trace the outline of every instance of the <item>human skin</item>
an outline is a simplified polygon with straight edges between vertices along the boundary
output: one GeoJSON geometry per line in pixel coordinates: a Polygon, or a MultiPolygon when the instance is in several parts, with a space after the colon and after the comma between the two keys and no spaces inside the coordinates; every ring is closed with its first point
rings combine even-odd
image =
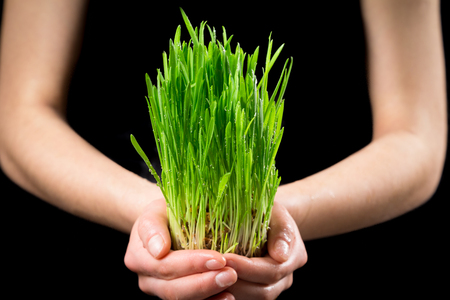
{"type": "Polygon", "coordinates": [[[331,167],[306,178],[280,187],[276,197],[289,211],[296,221],[305,240],[335,235],[366,227],[392,219],[425,203],[435,192],[441,178],[447,144],[447,130],[445,69],[439,6],[439,1],[377,0],[367,0],[361,2],[367,45],[368,82],[373,118],[373,139],[367,146],[331,167]]]}
{"type": "Polygon", "coordinates": [[[130,234],[130,242],[125,260],[130,269],[138,273],[141,290],[164,298],[194,295],[204,298],[211,296],[233,299],[259,297],[273,298],[292,284],[292,272],[307,261],[301,237],[306,240],[339,234],[373,225],[396,217],[424,203],[434,192],[441,177],[447,141],[445,75],[438,1],[404,0],[378,0],[362,1],[362,11],[366,32],[369,87],[373,118],[373,139],[367,146],[337,164],[307,178],[279,187],[276,197],[279,219],[287,221],[269,236],[269,258],[249,259],[230,254],[222,255],[213,251],[170,251],[170,240],[159,188],[111,161],[75,133],[66,123],[65,110],[67,87],[80,45],[86,1],[5,1],[0,58],[0,163],[4,172],[20,186],[44,200],[73,214],[130,234]],[[233,283],[230,287],[216,285],[218,270],[226,272],[233,283]],[[192,262],[191,268],[175,270],[177,260],[192,262]],[[284,228],[292,228],[290,242],[283,236],[284,228]],[[280,247],[275,246],[279,240],[284,241],[280,247]],[[204,294],[198,296],[199,286],[204,294]]]}
{"type": "MultiPolygon", "coordinates": [[[[2,27],[0,61],[0,164],[5,174],[21,187],[49,203],[75,215],[131,234],[129,249],[145,250],[146,256],[138,255],[134,270],[140,274],[142,269],[152,276],[140,275],[141,288],[147,292],[162,297],[205,298],[216,295],[236,282],[239,273],[225,264],[232,262],[216,251],[180,251],[168,254],[161,250],[154,258],[143,246],[143,241],[157,230],[167,230],[165,209],[155,203],[161,203],[162,193],[157,186],[116,164],[80,137],[66,122],[66,109],[67,89],[80,47],[87,1],[32,0],[28,1],[5,1],[2,27]],[[163,227],[153,226],[139,236],[137,230],[131,231],[134,224],[145,224],[149,222],[163,227]],[[146,289],[142,284],[151,280],[152,290],[146,289]],[[180,269],[176,259],[184,262],[185,268],[180,269]],[[173,275],[180,279],[174,281],[173,275]],[[178,272],[171,272],[176,267],[178,272]]],[[[274,297],[292,284],[292,272],[307,262],[304,246],[294,221],[282,206],[278,205],[272,220],[273,228],[269,237],[269,256],[259,261],[253,271],[260,273],[250,281],[239,280],[232,295],[228,292],[218,296],[239,297],[243,295],[255,295],[269,289],[274,297]],[[258,289],[259,280],[265,284],[258,289]],[[278,267],[277,273],[271,272],[278,267]]],[[[128,254],[126,260],[131,269],[132,256],[128,254]]],[[[171,245],[168,241],[163,248],[168,251],[171,245]]],[[[239,257],[233,260],[239,264],[239,257]]]]}

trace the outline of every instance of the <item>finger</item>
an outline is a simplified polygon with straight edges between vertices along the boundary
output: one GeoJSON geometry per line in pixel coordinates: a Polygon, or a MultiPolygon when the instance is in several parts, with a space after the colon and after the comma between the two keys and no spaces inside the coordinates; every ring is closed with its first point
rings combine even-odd
{"type": "Polygon", "coordinates": [[[294,221],[285,208],[276,201],[273,207],[270,226],[271,228],[268,235],[268,255],[261,257],[249,258],[233,254],[224,254],[228,265],[237,271],[239,278],[250,282],[270,284],[280,280],[292,272],[306,263],[307,257],[306,251],[304,245],[294,221]],[[282,246],[279,245],[281,239],[282,246]]]}
{"type": "Polygon", "coordinates": [[[260,284],[239,279],[237,282],[226,290],[232,294],[236,300],[249,299],[276,299],[282,292],[291,287],[293,280],[293,275],[291,274],[285,277],[281,280],[273,284],[260,284]]]}
{"type": "Polygon", "coordinates": [[[157,278],[170,279],[181,277],[192,274],[205,272],[222,269],[226,266],[226,261],[220,253],[209,250],[182,250],[178,251],[172,251],[161,260],[154,260],[149,264],[150,270],[142,270],[142,274],[147,274],[157,278]]]}
{"type": "Polygon", "coordinates": [[[139,219],[137,223],[137,228],[139,236],[140,237],[144,247],[153,257],[159,259],[169,252],[171,244],[170,234],[168,228],[167,214],[166,207],[166,203],[164,199],[160,199],[152,202],[150,207],[146,209],[144,214],[139,219]]]}
{"type": "Polygon", "coordinates": [[[230,292],[224,291],[226,292],[222,292],[209,298],[206,299],[210,300],[235,300],[235,298],[230,292]]]}
{"type": "Polygon", "coordinates": [[[140,276],[139,282],[139,286],[142,291],[151,295],[155,295],[164,299],[204,299],[217,294],[229,287],[237,281],[237,273],[231,268],[227,267],[219,271],[214,271],[197,274],[171,280],[162,280],[152,277],[140,276]]]}
{"type": "MultiPolygon", "coordinates": [[[[268,240],[267,244],[270,257],[281,263],[288,261],[291,255],[292,249],[299,241],[300,236],[297,225],[285,207],[276,201],[275,201],[273,206],[269,232],[268,233],[268,240]]],[[[306,255],[306,251],[303,251],[302,255],[306,255]]],[[[300,244],[303,244],[302,240],[300,244]]]]}
{"type": "Polygon", "coordinates": [[[171,251],[161,259],[156,259],[150,255],[146,248],[143,247],[138,235],[132,232],[128,248],[125,257],[125,264],[133,272],[144,275],[167,280],[198,273],[222,269],[226,264],[226,260],[219,252],[210,250],[189,250],[171,251]]]}
{"type": "Polygon", "coordinates": [[[271,284],[280,280],[284,277],[293,272],[292,268],[288,265],[279,263],[269,256],[249,258],[244,256],[229,253],[224,255],[226,261],[226,265],[234,269],[238,274],[238,278],[249,282],[264,284],[271,284]]]}

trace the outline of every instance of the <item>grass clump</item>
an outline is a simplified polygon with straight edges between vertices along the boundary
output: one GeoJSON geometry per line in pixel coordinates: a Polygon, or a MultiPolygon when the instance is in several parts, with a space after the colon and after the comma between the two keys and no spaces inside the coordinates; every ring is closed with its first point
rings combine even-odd
{"type": "Polygon", "coordinates": [[[146,78],[148,93],[147,101],[162,170],[160,178],[133,135],[130,139],[137,151],[148,165],[166,199],[169,224],[173,249],[212,249],[222,253],[231,252],[251,257],[261,255],[266,241],[274,198],[281,179],[275,166],[275,158],[283,135],[282,120],[284,105],[283,97],[292,67],[292,59],[286,61],[275,89],[270,97],[267,90],[269,72],[282,49],[283,45],[272,55],[272,41],[270,37],[262,79],[259,83],[255,75],[259,51],[259,46],[252,55],[246,55],[238,44],[233,52],[231,48],[231,39],[223,27],[223,42],[217,40],[216,31],[202,22],[199,28],[193,28],[185,13],[180,10],[191,38],[189,43],[180,41],[180,25],[176,31],[174,40],[170,40],[170,54],[163,53],[163,73],[158,68],[155,86],[147,73],[146,78]],[[204,35],[205,29],[209,31],[210,41],[206,46],[204,35]]]}

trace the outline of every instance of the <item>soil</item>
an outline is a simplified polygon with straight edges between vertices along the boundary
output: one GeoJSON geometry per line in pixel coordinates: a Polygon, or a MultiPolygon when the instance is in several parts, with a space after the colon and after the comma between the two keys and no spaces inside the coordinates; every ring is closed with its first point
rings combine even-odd
{"type": "MultiPolygon", "coordinates": [[[[203,249],[212,249],[213,235],[212,231],[209,227],[210,221],[210,213],[206,212],[205,228],[205,232],[203,242],[203,249]]],[[[253,257],[260,257],[264,256],[267,252],[267,243],[265,243],[261,250],[259,248],[253,253],[253,257]]],[[[238,244],[233,253],[240,255],[246,256],[246,251],[244,251],[244,247],[238,244]]],[[[187,229],[183,223],[181,226],[182,232],[184,234],[185,240],[189,240],[187,233],[189,230],[189,226],[187,229]]],[[[185,249],[179,239],[177,239],[177,249],[173,249],[174,248],[172,245],[172,250],[183,250],[185,249]]],[[[224,236],[230,230],[226,227],[221,236],[224,236]]],[[[221,244],[221,240],[220,235],[217,242],[218,246],[221,244]]],[[[255,216],[255,211],[252,211],[252,215],[255,216]]],[[[200,248],[194,247],[195,250],[200,248]]],[[[246,248],[248,249],[248,245],[246,248]]],[[[188,224],[185,225],[188,226],[188,224]]],[[[195,235],[194,238],[195,241],[195,235]]]]}

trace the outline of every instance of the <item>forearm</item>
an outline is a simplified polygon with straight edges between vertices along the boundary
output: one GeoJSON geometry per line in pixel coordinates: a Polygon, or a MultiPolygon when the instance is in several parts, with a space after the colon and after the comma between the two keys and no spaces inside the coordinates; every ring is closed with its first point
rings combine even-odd
{"type": "Polygon", "coordinates": [[[127,232],[131,230],[132,225],[143,207],[152,200],[162,196],[158,187],[121,167],[109,159],[85,141],[70,128],[57,111],[50,107],[42,106],[34,107],[17,107],[8,111],[2,110],[1,116],[0,145],[0,160],[2,168],[7,175],[20,186],[46,201],[66,211],[84,218],[127,232]]]}
{"type": "Polygon", "coordinates": [[[447,144],[447,116],[444,59],[439,11],[439,1],[411,0],[364,0],[361,4],[367,40],[368,80],[373,119],[373,140],[369,145],[330,168],[297,182],[281,187],[277,197],[291,212],[300,228],[304,238],[308,239],[337,234],[362,228],[388,220],[419,206],[430,198],[439,183],[444,163],[447,144]]]}
{"type": "Polygon", "coordinates": [[[76,61],[82,38],[87,0],[69,1],[46,0],[5,1],[2,24],[0,61],[0,164],[5,173],[20,186],[46,201],[69,212],[87,219],[124,231],[129,232],[142,207],[153,199],[161,196],[159,188],[116,164],[94,148],[74,132],[64,120],[67,92],[73,67],[76,61]]]}
{"type": "Polygon", "coordinates": [[[286,206],[298,224],[302,237],[306,240],[339,234],[352,231],[386,221],[404,213],[424,203],[433,193],[439,182],[445,150],[438,153],[431,151],[418,136],[405,131],[397,131],[375,140],[364,148],[338,163],[318,173],[306,178],[280,187],[276,199],[286,206]]]}

